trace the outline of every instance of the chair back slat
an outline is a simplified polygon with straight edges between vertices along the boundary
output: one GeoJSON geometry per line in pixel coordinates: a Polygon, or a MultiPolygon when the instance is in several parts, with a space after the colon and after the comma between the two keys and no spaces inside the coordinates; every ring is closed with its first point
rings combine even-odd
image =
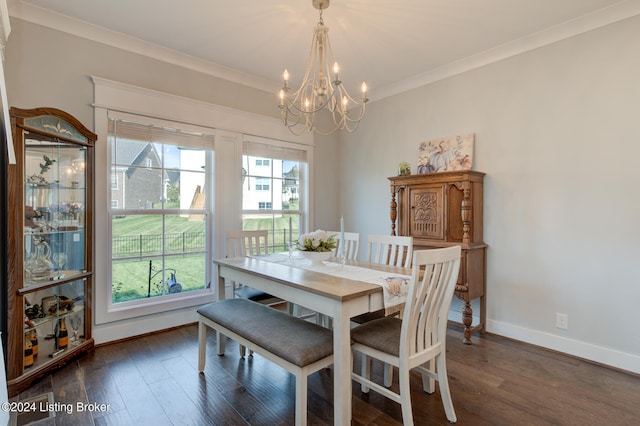
{"type": "Polygon", "coordinates": [[[415,251],[413,255],[413,268],[404,311],[400,340],[403,344],[400,349],[402,355],[404,350],[408,356],[418,355],[427,351],[433,346],[444,345],[448,315],[460,268],[461,246],[454,246],[441,249],[432,249],[415,251]]]}
{"type": "Polygon", "coordinates": [[[368,236],[368,261],[374,263],[403,267],[411,267],[413,256],[413,237],[405,236],[396,236],[372,234],[368,236]]]}
{"type": "Polygon", "coordinates": [[[268,230],[258,230],[256,231],[231,231],[227,232],[227,257],[242,257],[247,256],[268,254],[268,230]]]}

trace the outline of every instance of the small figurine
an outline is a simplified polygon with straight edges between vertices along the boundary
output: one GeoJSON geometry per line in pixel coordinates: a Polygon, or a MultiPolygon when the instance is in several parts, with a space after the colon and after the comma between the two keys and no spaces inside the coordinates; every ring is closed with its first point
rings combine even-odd
{"type": "Polygon", "coordinates": [[[45,162],[44,164],[40,163],[39,165],[41,169],[41,174],[42,174],[49,170],[50,166],[57,160],[49,158],[47,155],[43,155],[43,158],[45,162]]]}
{"type": "Polygon", "coordinates": [[[37,211],[31,206],[25,205],[25,211],[24,209],[25,215],[24,226],[27,227],[33,228],[38,227],[34,220],[35,219],[41,218],[41,213],[37,211]]]}

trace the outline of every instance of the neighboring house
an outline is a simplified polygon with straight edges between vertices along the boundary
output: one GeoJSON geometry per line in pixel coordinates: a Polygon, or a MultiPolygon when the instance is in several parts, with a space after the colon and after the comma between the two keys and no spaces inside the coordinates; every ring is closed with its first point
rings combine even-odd
{"type": "Polygon", "coordinates": [[[299,197],[299,170],[297,166],[295,166],[288,172],[284,173],[283,202],[297,201],[299,197]]]}
{"type": "Polygon", "coordinates": [[[245,210],[282,210],[282,196],[278,196],[283,193],[282,164],[282,160],[251,157],[249,168],[247,175],[243,183],[243,205],[245,210]],[[270,177],[273,169],[273,179],[270,177]]]}
{"type": "Polygon", "coordinates": [[[277,159],[259,158],[251,157],[248,171],[244,170],[243,191],[243,204],[245,210],[287,210],[291,201],[298,200],[299,194],[299,171],[297,165],[293,165],[289,171],[283,173],[283,169],[292,166],[285,161],[277,159]]]}
{"type": "MultiPolygon", "coordinates": [[[[165,188],[157,187],[158,173],[162,173],[161,168],[161,161],[155,146],[151,143],[141,144],[125,143],[119,144],[115,153],[117,166],[113,171],[111,179],[112,201],[111,208],[153,208],[160,205],[163,199],[165,188]]],[[[169,177],[166,173],[162,181],[169,181],[169,177]]]]}

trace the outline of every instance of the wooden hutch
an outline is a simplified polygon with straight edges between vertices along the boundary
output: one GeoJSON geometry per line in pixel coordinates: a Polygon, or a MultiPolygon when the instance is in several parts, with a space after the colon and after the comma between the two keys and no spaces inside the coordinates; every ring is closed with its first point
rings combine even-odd
{"type": "Polygon", "coordinates": [[[413,236],[414,249],[434,248],[461,245],[462,255],[459,277],[455,292],[456,296],[463,301],[462,322],[458,324],[464,327],[464,342],[471,345],[471,334],[477,331],[484,332],[486,321],[486,245],[483,241],[483,183],[484,173],[473,171],[453,171],[427,174],[403,175],[390,177],[391,202],[390,207],[391,235],[413,236]],[[473,325],[473,314],[470,301],[476,298],[480,299],[479,323],[473,325]]]}

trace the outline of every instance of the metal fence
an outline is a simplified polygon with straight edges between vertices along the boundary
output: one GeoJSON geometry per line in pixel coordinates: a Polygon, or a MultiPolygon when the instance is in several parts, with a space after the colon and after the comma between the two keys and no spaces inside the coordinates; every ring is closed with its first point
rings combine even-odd
{"type": "MultiPolygon", "coordinates": [[[[205,232],[184,232],[182,233],[154,234],[146,234],[122,236],[114,236],[112,239],[112,258],[140,257],[154,255],[196,252],[205,250],[205,232]],[[165,248],[163,252],[163,237],[165,248]]],[[[269,252],[280,252],[288,250],[289,234],[289,229],[284,229],[269,232],[269,252]]],[[[296,243],[298,234],[296,230],[292,235],[293,242],[296,243]]]]}
{"type": "Polygon", "coordinates": [[[112,258],[155,255],[171,253],[184,253],[198,251],[203,251],[205,248],[205,232],[184,232],[182,233],[156,234],[144,234],[129,236],[118,236],[112,238],[112,258]],[[164,251],[163,248],[163,240],[164,242],[164,251]]]}

